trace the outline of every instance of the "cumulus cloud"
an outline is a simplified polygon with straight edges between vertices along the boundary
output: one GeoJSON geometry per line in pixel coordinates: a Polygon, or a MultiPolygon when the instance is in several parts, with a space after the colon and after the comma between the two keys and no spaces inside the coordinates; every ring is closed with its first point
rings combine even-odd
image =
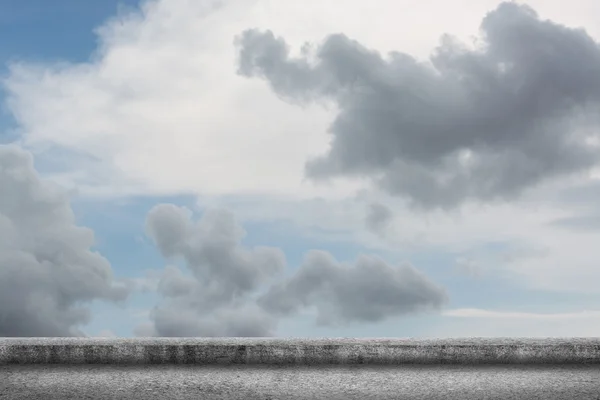
{"type": "MultiPolygon", "coordinates": [[[[166,204],[154,207],[149,213],[147,220],[147,231],[157,245],[163,255],[167,257],[182,256],[196,279],[202,283],[215,284],[204,288],[205,295],[211,295],[211,302],[205,306],[213,307],[224,301],[230,301],[236,296],[241,296],[253,290],[284,271],[285,265],[285,256],[280,249],[265,247],[257,247],[249,250],[238,245],[246,233],[228,210],[208,210],[196,224],[190,220],[191,215],[188,209],[166,204]]],[[[186,282],[171,269],[160,284],[164,294],[170,295],[185,294],[186,282]]]]}
{"type": "Polygon", "coordinates": [[[150,311],[151,325],[140,325],[135,332],[140,336],[272,336],[275,322],[270,316],[250,303],[250,294],[283,272],[285,265],[285,256],[280,249],[265,247],[246,249],[239,244],[245,234],[230,212],[220,209],[208,210],[199,221],[193,222],[191,210],[170,204],[162,204],[153,208],[148,214],[146,227],[147,233],[167,259],[183,258],[192,276],[187,276],[177,267],[168,265],[160,278],[157,288],[165,301],[150,311]]]}
{"type": "MultiPolygon", "coordinates": [[[[321,152],[328,140],[319,125],[326,126],[329,115],[317,107],[307,119],[305,111],[281,102],[265,87],[235,75],[232,39],[237,32],[264,19],[260,2],[234,1],[219,2],[218,6],[205,1],[143,1],[139,9],[120,13],[96,29],[98,46],[86,62],[35,63],[13,60],[7,65],[8,73],[1,83],[7,95],[6,106],[19,125],[20,142],[46,164],[45,175],[67,187],[76,187],[82,196],[105,197],[136,195],[202,194],[213,195],[249,193],[254,194],[307,196],[317,193],[323,196],[334,196],[332,186],[322,188],[309,181],[303,181],[303,164],[307,155],[321,152]]],[[[349,184],[350,190],[342,184],[337,192],[348,193],[355,185],[349,184]]],[[[282,4],[277,7],[284,11],[287,6],[282,4]]]]}
{"type": "Polygon", "coordinates": [[[312,250],[306,257],[304,262],[293,277],[270,288],[268,292],[258,299],[258,303],[265,309],[281,315],[295,314],[301,307],[316,306],[318,310],[317,324],[334,326],[354,322],[377,322],[389,317],[441,308],[449,300],[445,290],[431,282],[427,277],[408,264],[397,267],[391,266],[378,257],[361,255],[353,266],[344,265],[338,262],[328,252],[312,250]]]}
{"type": "Polygon", "coordinates": [[[424,208],[453,208],[472,200],[484,202],[514,199],[541,183],[587,170],[597,163],[599,154],[592,138],[597,140],[598,114],[594,109],[600,99],[600,51],[596,42],[582,29],[574,29],[539,18],[531,7],[505,2],[485,16],[480,25],[483,42],[473,50],[446,34],[430,58],[430,63],[422,63],[405,53],[391,52],[387,58],[342,34],[331,34],[320,46],[307,46],[303,56],[290,57],[288,44],[270,31],[246,30],[235,40],[239,50],[238,74],[247,77],[258,77],[267,81],[274,92],[292,103],[306,103],[326,99],[334,101],[340,110],[329,130],[332,137],[329,152],[306,162],[305,174],[315,181],[341,176],[352,177],[368,176],[390,194],[406,197],[413,206],[424,208]]]}
{"type": "Polygon", "coordinates": [[[437,286],[411,266],[392,267],[377,257],[361,256],[353,267],[340,264],[326,251],[311,251],[303,263],[290,277],[284,277],[286,262],[283,252],[279,248],[263,247],[246,248],[240,244],[245,232],[230,211],[223,209],[212,209],[205,212],[199,221],[194,221],[190,210],[170,204],[160,204],[148,213],[146,228],[148,234],[167,259],[183,258],[191,275],[187,275],[176,266],[170,265],[165,268],[156,288],[165,300],[149,312],[151,323],[139,325],[134,332],[139,336],[274,336],[279,318],[293,315],[305,307],[317,307],[319,311],[316,322],[321,325],[342,324],[358,321],[367,322],[379,321],[389,317],[441,307],[448,299],[444,289],[437,286]]]}
{"type": "Polygon", "coordinates": [[[128,297],[130,287],[114,285],[110,263],[91,248],[94,242],[93,230],[75,225],[75,218],[65,193],[58,188],[40,179],[35,171],[32,155],[15,146],[0,145],[0,337],[67,336],[86,336],[77,326],[90,322],[90,311],[81,305],[97,299],[120,303],[128,297]]]}

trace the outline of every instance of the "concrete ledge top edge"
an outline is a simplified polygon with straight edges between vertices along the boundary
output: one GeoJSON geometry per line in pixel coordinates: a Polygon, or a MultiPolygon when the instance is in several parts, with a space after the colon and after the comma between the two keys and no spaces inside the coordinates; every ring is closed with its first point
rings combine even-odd
{"type": "Polygon", "coordinates": [[[302,365],[325,364],[433,364],[437,363],[496,364],[562,364],[575,363],[600,364],[600,338],[465,338],[443,339],[380,338],[59,338],[0,338],[0,364],[203,364],[289,364],[302,365]]]}
{"type": "Polygon", "coordinates": [[[206,338],[142,337],[134,338],[48,337],[22,338],[0,337],[0,346],[65,345],[152,345],[226,345],[240,346],[265,345],[273,346],[282,345],[288,346],[357,345],[432,346],[509,346],[513,345],[538,346],[554,346],[567,345],[600,346],[600,337],[548,338],[458,338],[432,339],[404,338],[276,338],[272,337],[260,338],[206,338]]]}

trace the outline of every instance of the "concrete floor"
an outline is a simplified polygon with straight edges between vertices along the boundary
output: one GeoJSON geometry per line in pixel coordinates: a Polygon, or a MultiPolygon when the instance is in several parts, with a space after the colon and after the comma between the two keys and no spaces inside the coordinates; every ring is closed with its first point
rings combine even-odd
{"type": "Polygon", "coordinates": [[[490,365],[472,366],[468,365],[330,366],[250,366],[246,365],[216,366],[178,365],[115,366],[107,365],[0,365],[0,400],[35,399],[45,400],[90,399],[126,399],[130,400],[175,399],[233,400],[324,399],[393,399],[416,400],[452,399],[469,400],[473,399],[574,400],[600,400],[600,365],[506,365],[502,366],[490,365]]]}

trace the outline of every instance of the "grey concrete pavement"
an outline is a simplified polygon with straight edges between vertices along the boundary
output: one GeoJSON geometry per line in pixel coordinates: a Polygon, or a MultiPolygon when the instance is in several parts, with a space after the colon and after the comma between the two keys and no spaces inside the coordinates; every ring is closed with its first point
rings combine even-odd
{"type": "Polygon", "coordinates": [[[239,365],[218,366],[214,365],[68,365],[0,365],[0,400],[126,399],[130,400],[197,399],[211,400],[222,399],[240,400],[319,399],[379,399],[430,400],[441,399],[472,400],[476,399],[571,400],[600,400],[600,365],[408,365],[383,366],[351,365],[334,366],[330,365],[305,366],[239,365]]]}

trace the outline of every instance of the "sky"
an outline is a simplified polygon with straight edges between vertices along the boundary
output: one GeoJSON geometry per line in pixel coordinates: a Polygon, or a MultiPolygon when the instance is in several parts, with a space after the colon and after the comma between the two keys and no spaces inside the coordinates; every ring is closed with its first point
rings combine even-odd
{"type": "Polygon", "coordinates": [[[600,337],[600,111],[600,3],[594,0],[506,2],[494,0],[304,0],[174,0],[0,1],[0,337],[403,337],[426,338],[493,337],[600,337]]]}

